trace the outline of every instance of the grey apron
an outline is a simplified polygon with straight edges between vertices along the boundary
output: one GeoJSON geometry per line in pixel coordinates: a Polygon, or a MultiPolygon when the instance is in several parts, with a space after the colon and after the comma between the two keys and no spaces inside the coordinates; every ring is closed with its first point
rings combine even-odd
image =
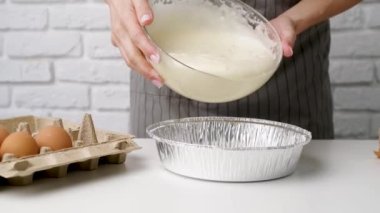
{"type": "MultiPolygon", "coordinates": [[[[273,77],[261,88],[256,92],[246,97],[236,101],[218,104],[211,104],[194,101],[183,97],[166,87],[158,89],[142,77],[133,71],[131,75],[131,101],[130,124],[132,133],[138,137],[146,137],[145,129],[150,124],[164,120],[198,116],[228,116],[258,118],[283,122],[293,124],[311,131],[314,139],[330,139],[334,137],[334,133],[332,117],[332,101],[329,77],[328,73],[330,41],[330,30],[328,21],[313,27],[298,36],[294,49],[294,56],[289,59],[284,59],[273,77]]],[[[298,2],[297,0],[244,0],[268,18],[272,19],[298,2]]]]}

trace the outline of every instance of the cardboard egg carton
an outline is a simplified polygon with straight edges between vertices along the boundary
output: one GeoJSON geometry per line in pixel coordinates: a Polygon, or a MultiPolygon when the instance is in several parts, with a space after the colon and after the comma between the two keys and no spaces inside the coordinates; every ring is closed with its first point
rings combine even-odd
{"type": "Polygon", "coordinates": [[[56,151],[51,151],[50,147],[41,147],[38,155],[29,156],[18,158],[11,153],[4,154],[0,162],[0,176],[6,184],[15,185],[27,185],[32,183],[34,174],[38,172],[40,174],[47,177],[60,178],[66,176],[69,165],[73,165],[82,170],[93,170],[97,168],[100,161],[107,163],[114,164],[124,163],[126,159],[127,153],[141,148],[133,142],[133,136],[120,134],[113,132],[95,129],[91,116],[92,115],[86,114],[83,119],[82,124],[77,124],[52,118],[45,118],[30,116],[18,117],[4,120],[0,120],[0,126],[5,127],[10,132],[21,131],[19,130],[28,131],[33,135],[37,134],[39,129],[52,125],[57,125],[63,127],[69,134],[73,142],[73,147],[56,151]]]}

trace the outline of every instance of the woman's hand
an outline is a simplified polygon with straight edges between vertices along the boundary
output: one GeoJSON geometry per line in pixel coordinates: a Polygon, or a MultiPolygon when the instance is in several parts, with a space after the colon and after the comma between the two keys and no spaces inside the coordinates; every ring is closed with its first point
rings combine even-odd
{"type": "Polygon", "coordinates": [[[112,42],[114,46],[118,47],[122,56],[130,68],[138,72],[146,78],[150,80],[153,84],[159,88],[163,86],[163,81],[162,79],[152,66],[151,63],[159,63],[160,59],[159,53],[155,46],[147,37],[144,32],[143,27],[152,23],[153,19],[153,13],[147,0],[105,0],[109,7],[111,16],[112,38],[112,42]]]}
{"type": "Polygon", "coordinates": [[[281,39],[285,58],[286,57],[291,57],[293,53],[292,49],[297,35],[301,33],[305,30],[312,26],[338,14],[352,7],[362,0],[334,0],[326,1],[306,0],[302,0],[294,6],[276,18],[271,21],[274,26],[279,34],[281,39]]]}
{"type": "Polygon", "coordinates": [[[278,33],[281,41],[282,43],[283,53],[285,57],[291,57],[293,54],[293,48],[296,38],[296,34],[295,25],[292,21],[291,19],[284,15],[281,15],[276,18],[270,21],[278,33]]]}

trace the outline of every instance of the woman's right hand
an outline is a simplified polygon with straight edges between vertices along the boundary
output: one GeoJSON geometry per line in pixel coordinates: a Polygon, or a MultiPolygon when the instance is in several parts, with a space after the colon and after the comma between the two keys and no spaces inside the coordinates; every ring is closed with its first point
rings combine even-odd
{"type": "Polygon", "coordinates": [[[138,72],[153,83],[153,84],[159,88],[163,86],[163,80],[159,75],[157,71],[155,71],[151,64],[154,63],[159,63],[160,57],[158,50],[148,37],[144,33],[143,27],[152,23],[153,21],[153,13],[147,0],[105,0],[108,5],[110,10],[112,34],[112,44],[118,48],[122,56],[130,68],[138,72]]]}

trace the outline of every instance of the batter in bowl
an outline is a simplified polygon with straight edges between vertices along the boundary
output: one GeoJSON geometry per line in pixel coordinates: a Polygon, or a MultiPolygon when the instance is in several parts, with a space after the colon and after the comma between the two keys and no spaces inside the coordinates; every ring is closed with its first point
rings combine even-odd
{"type": "MultiPolygon", "coordinates": [[[[150,36],[161,49],[177,60],[192,68],[220,77],[237,81],[251,79],[260,74],[273,72],[277,66],[275,53],[270,48],[276,43],[266,38],[266,37],[260,29],[254,29],[245,22],[247,21],[236,14],[228,8],[219,8],[211,4],[194,5],[184,4],[176,4],[163,6],[157,5],[155,8],[155,21],[147,28],[150,36]]],[[[165,67],[165,69],[179,69],[174,65],[173,67],[165,67]]]]}

